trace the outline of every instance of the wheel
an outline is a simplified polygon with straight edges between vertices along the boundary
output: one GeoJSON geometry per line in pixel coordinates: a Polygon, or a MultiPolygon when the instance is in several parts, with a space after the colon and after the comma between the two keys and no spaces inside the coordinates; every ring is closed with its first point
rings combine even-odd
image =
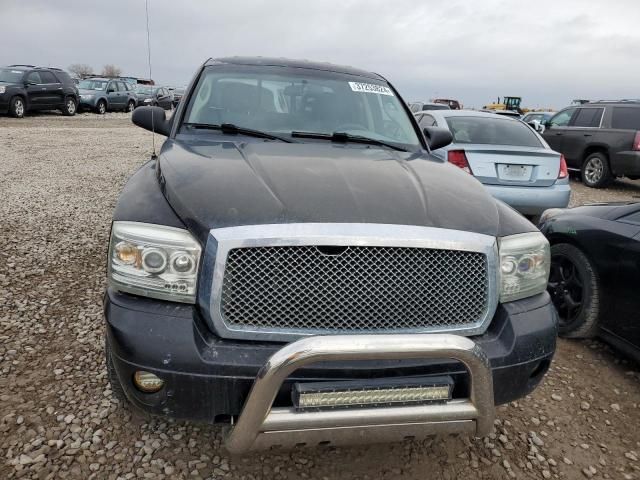
{"type": "Polygon", "coordinates": [[[564,337],[571,338],[590,338],[596,335],[598,328],[598,319],[600,307],[600,290],[599,279],[591,262],[588,258],[579,248],[567,243],[551,245],[551,271],[547,289],[557,310],[559,318],[559,334],[564,337]]]}
{"type": "Polygon", "coordinates": [[[609,184],[613,178],[609,166],[608,160],[605,154],[596,151],[588,156],[583,163],[581,171],[582,181],[586,186],[593,188],[602,188],[609,184]]]}
{"type": "Polygon", "coordinates": [[[111,390],[115,398],[120,401],[123,405],[127,405],[128,401],[124,392],[124,390],[117,375],[114,365],[113,365],[111,348],[109,344],[108,340],[105,340],[105,353],[107,370],[108,378],[111,388],[111,390]]]}
{"type": "Polygon", "coordinates": [[[64,108],[63,106],[62,111],[63,115],[68,116],[73,116],[76,114],[77,108],[77,104],[76,100],[72,97],[67,97],[65,100],[64,108]]]}
{"type": "Polygon", "coordinates": [[[26,112],[26,108],[25,103],[23,97],[16,96],[11,99],[9,109],[9,113],[12,117],[19,118],[23,118],[26,112]]]}
{"type": "Polygon", "coordinates": [[[96,111],[97,113],[102,115],[106,113],[107,109],[107,106],[105,100],[99,100],[96,106],[96,111]]]}
{"type": "Polygon", "coordinates": [[[133,111],[135,108],[135,102],[132,100],[130,100],[127,105],[126,110],[126,112],[133,112],[133,111]]]}

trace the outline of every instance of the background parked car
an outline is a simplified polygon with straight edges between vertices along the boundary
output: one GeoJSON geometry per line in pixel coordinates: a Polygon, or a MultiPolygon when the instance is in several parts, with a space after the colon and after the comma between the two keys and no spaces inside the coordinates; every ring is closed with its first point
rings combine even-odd
{"type": "Polygon", "coordinates": [[[640,323],[637,316],[640,311],[640,297],[637,292],[640,279],[640,203],[615,203],[590,205],[564,210],[552,210],[543,214],[540,227],[551,243],[551,272],[548,289],[559,315],[559,334],[566,337],[585,338],[600,335],[618,348],[640,361],[640,323]]]}
{"type": "Polygon", "coordinates": [[[437,103],[425,102],[412,102],[408,104],[411,111],[415,113],[422,111],[435,110],[448,110],[451,108],[447,105],[437,103]]]}
{"type": "Polygon", "coordinates": [[[185,87],[175,87],[171,88],[171,86],[169,89],[171,93],[173,98],[172,97],[173,106],[176,108],[183,96],[185,91],[185,87]]]}
{"type": "Polygon", "coordinates": [[[521,120],[533,127],[538,133],[544,133],[546,128],[544,124],[554,116],[556,112],[544,112],[540,111],[538,112],[530,112],[524,115],[521,120]]]}
{"type": "Polygon", "coordinates": [[[572,106],[560,111],[547,122],[544,137],[551,147],[565,156],[569,169],[581,172],[582,180],[585,185],[595,188],[603,188],[616,177],[626,176],[632,179],[640,179],[640,101],[603,101],[590,103],[579,106],[572,106]]]}
{"type": "Polygon", "coordinates": [[[7,113],[14,117],[21,118],[29,111],[60,109],[64,115],[75,115],[79,100],[79,94],[75,84],[67,72],[57,68],[46,68],[27,65],[12,65],[0,68],[0,112],[7,113]]]}
{"type": "Polygon", "coordinates": [[[154,86],[138,85],[136,88],[137,102],[137,106],[159,106],[166,110],[170,109],[172,107],[173,99],[167,88],[158,86],[154,86]]]}
{"type": "Polygon", "coordinates": [[[458,100],[450,99],[438,98],[433,100],[434,103],[447,105],[450,109],[455,110],[459,110],[463,108],[459,101],[458,100]]]}
{"type": "Polygon", "coordinates": [[[525,215],[538,216],[546,209],[556,207],[564,208],[568,205],[570,196],[569,180],[565,162],[561,155],[551,150],[544,140],[529,126],[518,120],[483,112],[459,110],[444,110],[425,113],[416,116],[422,128],[435,126],[446,127],[450,130],[454,138],[453,143],[443,148],[433,151],[434,155],[463,169],[477,178],[489,190],[492,195],[508,204],[525,215]]]}
{"type": "Polygon", "coordinates": [[[116,110],[133,111],[135,107],[137,100],[133,87],[123,80],[97,77],[83,80],[78,84],[80,95],[80,108],[89,109],[101,114],[103,114],[110,110],[116,110]]]}

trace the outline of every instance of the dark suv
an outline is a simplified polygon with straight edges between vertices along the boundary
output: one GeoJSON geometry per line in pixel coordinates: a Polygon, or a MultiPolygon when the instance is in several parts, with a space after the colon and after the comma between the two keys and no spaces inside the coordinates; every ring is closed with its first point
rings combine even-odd
{"type": "Polygon", "coordinates": [[[546,289],[550,262],[548,241],[533,225],[488,192],[474,177],[429,152],[452,142],[449,130],[432,126],[421,129],[395,88],[378,74],[336,65],[281,59],[236,57],[209,60],[200,68],[173,115],[167,120],[163,109],[152,105],[135,109],[133,123],[167,137],[158,156],[141,167],[126,184],[114,213],[108,257],[108,289],[105,296],[106,362],[113,393],[146,412],[233,426],[225,445],[235,453],[274,445],[293,446],[395,440],[447,433],[486,436],[492,429],[495,404],[509,402],[530,393],[545,374],[555,350],[556,314],[546,289]]]}
{"type": "Polygon", "coordinates": [[[75,115],[79,100],[79,94],[74,82],[65,71],[55,68],[36,67],[31,65],[12,65],[5,67],[0,67],[0,112],[9,114],[14,117],[21,118],[29,111],[42,110],[60,110],[65,115],[75,115]]]}
{"type": "Polygon", "coordinates": [[[583,184],[597,189],[604,187],[616,177],[626,176],[632,179],[640,179],[640,101],[600,101],[566,108],[559,112],[546,122],[546,129],[543,136],[551,148],[563,154],[569,169],[581,172],[583,184]]]}

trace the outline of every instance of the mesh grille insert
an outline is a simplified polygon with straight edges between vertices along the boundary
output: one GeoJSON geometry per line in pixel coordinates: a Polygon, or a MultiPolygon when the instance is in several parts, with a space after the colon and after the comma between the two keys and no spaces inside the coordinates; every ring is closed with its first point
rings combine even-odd
{"type": "Polygon", "coordinates": [[[228,252],[220,302],[222,318],[227,325],[275,329],[361,331],[420,330],[462,327],[481,321],[488,307],[488,280],[486,255],[477,252],[403,247],[276,246],[236,248],[228,252]]]}

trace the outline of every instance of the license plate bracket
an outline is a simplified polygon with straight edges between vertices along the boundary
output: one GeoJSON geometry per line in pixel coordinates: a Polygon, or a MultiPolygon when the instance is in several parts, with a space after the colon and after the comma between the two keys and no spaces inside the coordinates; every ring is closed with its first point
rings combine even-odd
{"type": "Polygon", "coordinates": [[[529,181],[531,178],[533,167],[532,165],[510,164],[497,164],[498,176],[501,180],[510,181],[529,181]]]}

